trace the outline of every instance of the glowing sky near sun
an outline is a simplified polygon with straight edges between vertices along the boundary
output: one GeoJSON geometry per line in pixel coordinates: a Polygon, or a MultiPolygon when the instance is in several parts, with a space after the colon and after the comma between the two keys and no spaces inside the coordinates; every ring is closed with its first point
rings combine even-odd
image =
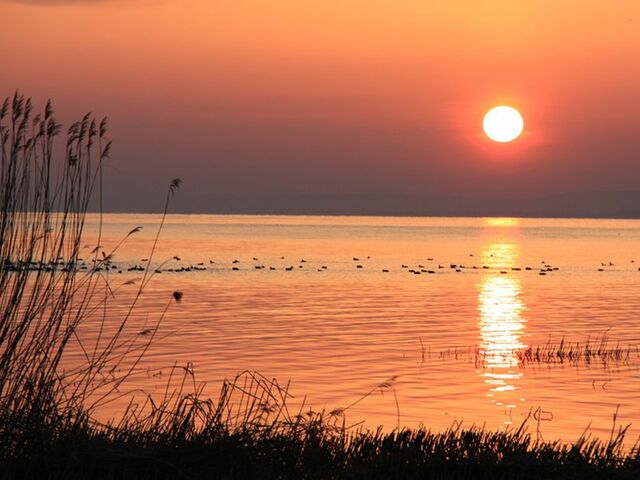
{"type": "Polygon", "coordinates": [[[640,3],[624,1],[492,1],[478,2],[372,1],[328,2],[304,1],[150,1],[0,1],[1,95],[8,95],[17,87],[40,102],[51,96],[65,122],[89,110],[111,117],[114,157],[107,173],[112,190],[106,202],[117,210],[158,208],[160,193],[169,179],[180,175],[186,182],[175,207],[187,211],[257,211],[268,206],[275,211],[367,211],[389,214],[433,203],[433,197],[469,197],[480,207],[488,197],[512,198],[573,192],[638,190],[640,159],[640,3]],[[508,145],[489,141],[482,131],[482,116],[494,105],[511,105],[521,112],[527,125],[521,137],[508,145]]]}

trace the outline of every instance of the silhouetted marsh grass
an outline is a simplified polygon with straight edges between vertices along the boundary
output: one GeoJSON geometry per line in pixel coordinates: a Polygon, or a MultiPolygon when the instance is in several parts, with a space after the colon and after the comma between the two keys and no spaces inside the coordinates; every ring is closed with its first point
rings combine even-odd
{"type": "MultiPolygon", "coordinates": [[[[492,367],[500,363],[523,368],[540,366],[567,365],[579,367],[600,366],[606,368],[623,365],[635,365],[640,366],[640,348],[634,344],[627,344],[609,339],[605,333],[582,341],[567,341],[563,336],[559,342],[555,342],[550,338],[545,344],[533,345],[512,349],[494,349],[490,351],[479,345],[453,347],[438,351],[434,353],[439,360],[451,360],[471,361],[478,367],[483,368],[492,367]]],[[[431,349],[427,350],[420,339],[422,362],[427,358],[432,358],[431,349]]]]}
{"type": "Polygon", "coordinates": [[[626,451],[623,444],[628,427],[613,425],[609,440],[600,440],[585,434],[574,443],[548,442],[529,432],[529,426],[536,420],[533,414],[518,427],[505,431],[490,431],[482,427],[455,423],[444,432],[433,432],[424,428],[395,430],[390,432],[345,428],[342,413],[305,411],[302,407],[291,413],[287,407],[288,387],[253,372],[244,372],[233,380],[225,383],[217,402],[200,400],[196,389],[195,395],[171,394],[140,418],[131,412],[118,425],[95,425],[75,431],[64,432],[36,450],[5,463],[5,475],[21,472],[36,477],[46,471],[48,475],[72,478],[100,477],[115,478],[302,478],[318,479],[361,478],[525,478],[529,479],[546,478],[636,478],[640,471],[640,458],[637,445],[626,451]]]}
{"type": "MultiPolygon", "coordinates": [[[[107,254],[101,243],[102,229],[100,224],[95,246],[90,252],[91,268],[83,272],[78,269],[85,218],[92,198],[97,197],[100,210],[102,205],[102,165],[109,157],[112,142],[107,138],[107,118],[99,121],[88,114],[68,128],[62,156],[54,154],[54,141],[63,129],[55,119],[50,101],[41,114],[34,114],[31,100],[17,93],[3,101],[0,110],[0,447],[4,456],[20,454],[63,430],[83,428],[90,422],[95,409],[110,398],[136,367],[153,339],[153,334],[144,339],[128,329],[134,308],[147,282],[152,276],[148,264],[134,300],[120,319],[107,321],[107,304],[114,291],[109,281],[108,267],[119,245],[107,254]],[[79,329],[87,320],[98,321],[98,334],[89,341],[80,341],[79,329]],[[72,345],[83,354],[72,366],[64,365],[64,357],[72,345]]],[[[179,184],[176,179],[169,187],[166,204],[179,184]]],[[[170,301],[158,319],[162,319],[170,301]]],[[[137,232],[135,228],[126,237],[137,232]]]]}
{"type": "MultiPolygon", "coordinates": [[[[457,423],[444,432],[402,429],[393,376],[350,405],[330,411],[313,411],[303,404],[291,412],[289,387],[254,372],[244,372],[223,384],[217,401],[203,396],[204,384],[196,381],[193,365],[173,365],[162,396],[145,395],[141,404],[133,397],[118,419],[105,423],[96,420],[94,412],[121,394],[117,388],[136,371],[171,303],[181,301],[184,293],[175,290],[150,328],[129,330],[133,311],[146,286],[158,269],[150,267],[171,198],[181,181],[175,179],[168,188],[162,219],[140,280],[124,282],[135,288],[134,299],[120,319],[107,318],[108,301],[119,288],[111,286],[107,268],[119,246],[107,253],[101,245],[101,227],[91,255],[91,269],[77,270],[86,213],[94,194],[102,211],[102,166],[110,152],[106,118],[99,121],[88,114],[68,128],[63,156],[58,160],[52,145],[63,129],[54,117],[50,101],[42,114],[33,114],[32,102],[17,93],[0,106],[1,169],[0,174],[0,475],[5,478],[404,478],[638,478],[640,471],[638,448],[623,449],[626,427],[613,428],[608,441],[583,436],[575,443],[546,442],[528,432],[529,418],[519,428],[500,433],[457,423]],[[376,390],[391,391],[396,399],[398,426],[393,432],[369,431],[346,423],[346,411],[376,390]],[[78,330],[87,320],[98,321],[97,338],[81,341],[78,330]],[[63,365],[63,359],[72,344],[83,353],[75,365],[63,365]]],[[[623,355],[601,348],[570,348],[563,343],[560,348],[545,348],[524,353],[523,362],[544,362],[552,359],[621,359],[623,355]]]]}
{"type": "Polygon", "coordinates": [[[555,344],[550,341],[543,345],[537,346],[532,346],[514,352],[521,366],[532,364],[568,364],[588,366],[596,362],[605,366],[612,364],[626,364],[632,361],[640,361],[640,351],[637,345],[628,344],[624,345],[618,341],[612,342],[605,334],[593,339],[589,338],[583,342],[567,342],[563,337],[559,343],[555,344]]]}

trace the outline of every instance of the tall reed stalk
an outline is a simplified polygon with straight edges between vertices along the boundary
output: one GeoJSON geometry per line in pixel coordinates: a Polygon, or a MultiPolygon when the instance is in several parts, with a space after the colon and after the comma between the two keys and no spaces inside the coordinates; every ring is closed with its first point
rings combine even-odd
{"type": "MultiPolygon", "coordinates": [[[[32,101],[17,92],[12,98],[5,99],[0,109],[0,446],[5,452],[26,448],[42,434],[57,434],[56,429],[78,428],[90,421],[92,410],[118,387],[137,364],[153,339],[153,334],[140,342],[139,336],[126,335],[126,326],[144,286],[149,280],[148,269],[128,312],[116,322],[115,328],[107,328],[106,306],[111,291],[107,272],[115,250],[105,254],[102,242],[102,170],[111,150],[106,117],[99,121],[89,113],[68,128],[63,149],[57,149],[55,140],[61,135],[62,127],[56,120],[50,100],[42,113],[34,114],[32,101]],[[84,227],[88,209],[93,200],[100,207],[100,223],[95,246],[90,252],[89,270],[79,270],[84,227]],[[80,341],[79,327],[88,320],[99,321],[99,330],[95,339],[80,341]],[[81,360],[63,366],[64,353],[72,347],[82,352],[81,360]],[[114,373],[126,362],[123,373],[114,373]]],[[[175,179],[168,190],[165,215],[170,197],[180,182],[175,179]]]]}

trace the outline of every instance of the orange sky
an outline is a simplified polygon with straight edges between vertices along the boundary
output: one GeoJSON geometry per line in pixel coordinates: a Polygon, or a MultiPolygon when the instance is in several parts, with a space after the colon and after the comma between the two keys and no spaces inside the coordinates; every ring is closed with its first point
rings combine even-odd
{"type": "Polygon", "coordinates": [[[427,213],[434,197],[468,197],[478,206],[488,197],[511,199],[575,192],[639,190],[640,161],[640,2],[622,1],[351,1],[208,1],[182,0],[0,1],[0,58],[3,64],[0,91],[6,97],[17,88],[40,102],[51,96],[65,122],[88,110],[110,116],[115,149],[107,177],[115,192],[107,200],[114,210],[159,208],[158,193],[171,177],[181,176],[186,182],[176,207],[185,211],[269,211],[427,213]],[[486,140],[481,129],[482,116],[491,106],[504,103],[518,107],[525,119],[525,134],[513,144],[499,145],[486,140]]]}

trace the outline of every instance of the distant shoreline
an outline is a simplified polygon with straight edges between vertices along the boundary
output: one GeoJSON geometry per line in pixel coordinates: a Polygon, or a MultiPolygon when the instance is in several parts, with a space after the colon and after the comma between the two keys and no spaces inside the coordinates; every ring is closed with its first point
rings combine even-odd
{"type": "MultiPolygon", "coordinates": [[[[640,220],[640,215],[634,216],[566,216],[544,215],[540,216],[534,215],[480,214],[453,214],[449,215],[439,214],[430,214],[420,215],[408,214],[344,213],[293,213],[271,212],[267,213],[263,212],[259,213],[249,212],[199,212],[176,211],[167,213],[170,215],[216,216],[243,216],[247,217],[254,216],[297,217],[356,217],[379,218],[452,218],[460,219],[503,218],[536,219],[573,220],[640,220]]],[[[132,215],[158,215],[163,213],[160,211],[131,211],[113,210],[101,212],[105,214],[132,215]]],[[[99,210],[89,210],[87,214],[100,214],[99,210]]]]}

